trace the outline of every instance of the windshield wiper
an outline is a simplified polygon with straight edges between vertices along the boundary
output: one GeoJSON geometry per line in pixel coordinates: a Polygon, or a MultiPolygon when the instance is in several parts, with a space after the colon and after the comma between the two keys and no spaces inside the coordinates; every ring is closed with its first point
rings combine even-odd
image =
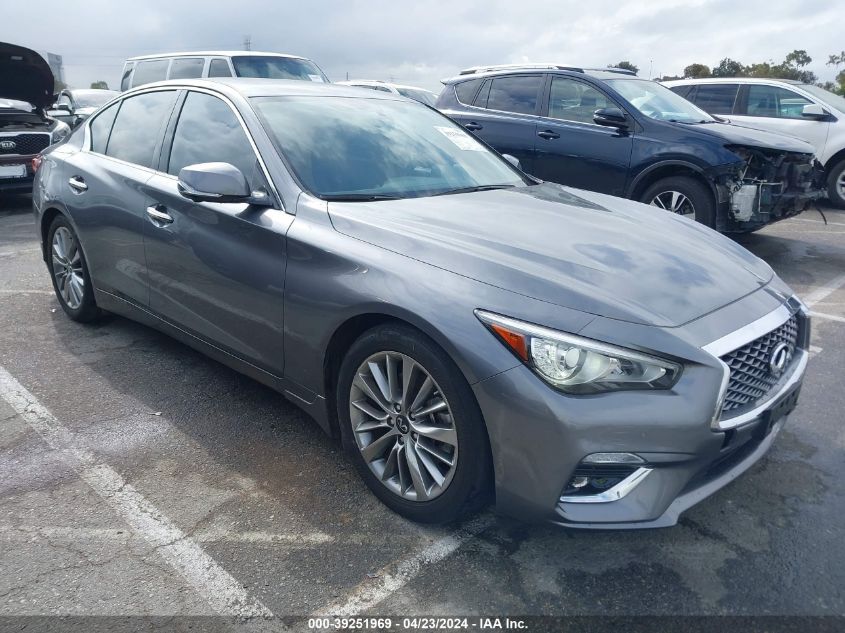
{"type": "Polygon", "coordinates": [[[514,188],[516,185],[508,184],[500,184],[498,185],[483,185],[468,187],[458,188],[435,193],[430,195],[435,196],[455,194],[466,193],[503,189],[514,188]]]}
{"type": "Polygon", "coordinates": [[[321,195],[322,199],[329,201],[347,202],[366,201],[395,200],[401,199],[403,197],[396,195],[364,193],[348,193],[344,194],[333,194],[321,195]]]}

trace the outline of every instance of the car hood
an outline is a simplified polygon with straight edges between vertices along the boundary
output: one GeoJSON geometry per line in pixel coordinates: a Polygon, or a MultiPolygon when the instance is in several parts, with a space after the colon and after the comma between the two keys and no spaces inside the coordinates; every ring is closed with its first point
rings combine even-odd
{"type": "Polygon", "coordinates": [[[690,129],[705,136],[722,140],[725,145],[739,145],[763,149],[770,149],[788,152],[811,154],[815,153],[814,147],[807,142],[791,136],[774,132],[765,131],[733,124],[716,122],[717,123],[697,124],[693,125],[681,124],[686,130],[690,129]]]}
{"type": "Polygon", "coordinates": [[[767,284],[774,274],[767,264],[729,239],[697,223],[662,210],[623,199],[547,183],[522,188],[390,201],[327,203],[334,228],[344,234],[467,277],[529,297],[565,307],[620,320],[659,326],[679,326],[739,299],[767,284]]]}
{"type": "Polygon", "coordinates": [[[0,97],[15,100],[28,102],[40,109],[45,109],[52,103],[54,84],[54,79],[51,69],[43,57],[33,50],[10,44],[0,42],[0,97]]]}

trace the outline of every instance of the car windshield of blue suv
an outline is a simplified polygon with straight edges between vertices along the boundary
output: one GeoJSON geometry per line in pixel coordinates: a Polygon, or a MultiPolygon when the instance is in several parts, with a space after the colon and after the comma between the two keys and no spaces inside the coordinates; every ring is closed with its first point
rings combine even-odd
{"type": "Polygon", "coordinates": [[[715,122],[714,118],[685,99],[659,83],[638,79],[612,79],[605,82],[631,103],[639,112],[653,119],[673,122],[694,124],[715,122]]]}
{"type": "Polygon", "coordinates": [[[508,163],[450,120],[425,106],[407,101],[343,97],[256,97],[253,101],[267,131],[305,189],[323,199],[351,201],[405,198],[526,186],[527,180],[508,163]]]}

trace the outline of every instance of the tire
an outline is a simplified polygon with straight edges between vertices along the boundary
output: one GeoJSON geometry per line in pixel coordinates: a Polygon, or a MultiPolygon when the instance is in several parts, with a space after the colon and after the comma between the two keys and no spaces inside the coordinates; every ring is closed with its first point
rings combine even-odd
{"type": "Polygon", "coordinates": [[[845,160],[841,160],[833,165],[829,171],[828,178],[828,198],[833,205],[839,208],[845,208],[845,160]]]}
{"type": "Polygon", "coordinates": [[[336,401],[342,442],[356,469],[370,490],[393,511],[415,522],[440,524],[450,522],[480,509],[487,500],[490,486],[491,460],[488,438],[479,407],[467,382],[455,364],[438,345],[415,329],[399,324],[388,324],[373,328],[357,339],[346,354],[339,371],[336,401]],[[420,415],[423,409],[440,409],[434,413],[420,415]],[[414,395],[419,393],[427,396],[418,402],[414,395]]]}
{"type": "Polygon", "coordinates": [[[641,202],[679,213],[697,221],[711,228],[715,228],[716,201],[712,191],[704,184],[694,178],[683,176],[675,176],[661,179],[649,186],[640,197],[641,202]]]}
{"type": "Polygon", "coordinates": [[[70,223],[63,215],[58,215],[53,221],[48,232],[47,251],[47,263],[56,296],[64,312],[72,319],[79,322],[90,322],[102,315],[96,304],[86,260],[77,235],[70,223]]]}

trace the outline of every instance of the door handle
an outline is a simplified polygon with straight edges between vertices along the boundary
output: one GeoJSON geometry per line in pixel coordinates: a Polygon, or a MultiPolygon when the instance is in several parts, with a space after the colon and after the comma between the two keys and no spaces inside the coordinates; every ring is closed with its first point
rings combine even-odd
{"type": "Polygon", "coordinates": [[[483,126],[475,122],[470,122],[463,125],[466,129],[471,131],[475,131],[483,129],[483,126]]]}
{"type": "Polygon", "coordinates": [[[151,221],[157,226],[161,227],[162,226],[173,223],[173,217],[166,212],[166,208],[162,205],[155,205],[147,207],[146,212],[151,221]]]}
{"type": "Polygon", "coordinates": [[[551,130],[546,130],[538,133],[539,137],[549,140],[556,139],[560,138],[560,134],[557,133],[551,130]]]}
{"type": "Polygon", "coordinates": [[[79,176],[74,176],[68,179],[69,186],[77,193],[83,193],[87,191],[88,187],[83,178],[79,176]]]}

